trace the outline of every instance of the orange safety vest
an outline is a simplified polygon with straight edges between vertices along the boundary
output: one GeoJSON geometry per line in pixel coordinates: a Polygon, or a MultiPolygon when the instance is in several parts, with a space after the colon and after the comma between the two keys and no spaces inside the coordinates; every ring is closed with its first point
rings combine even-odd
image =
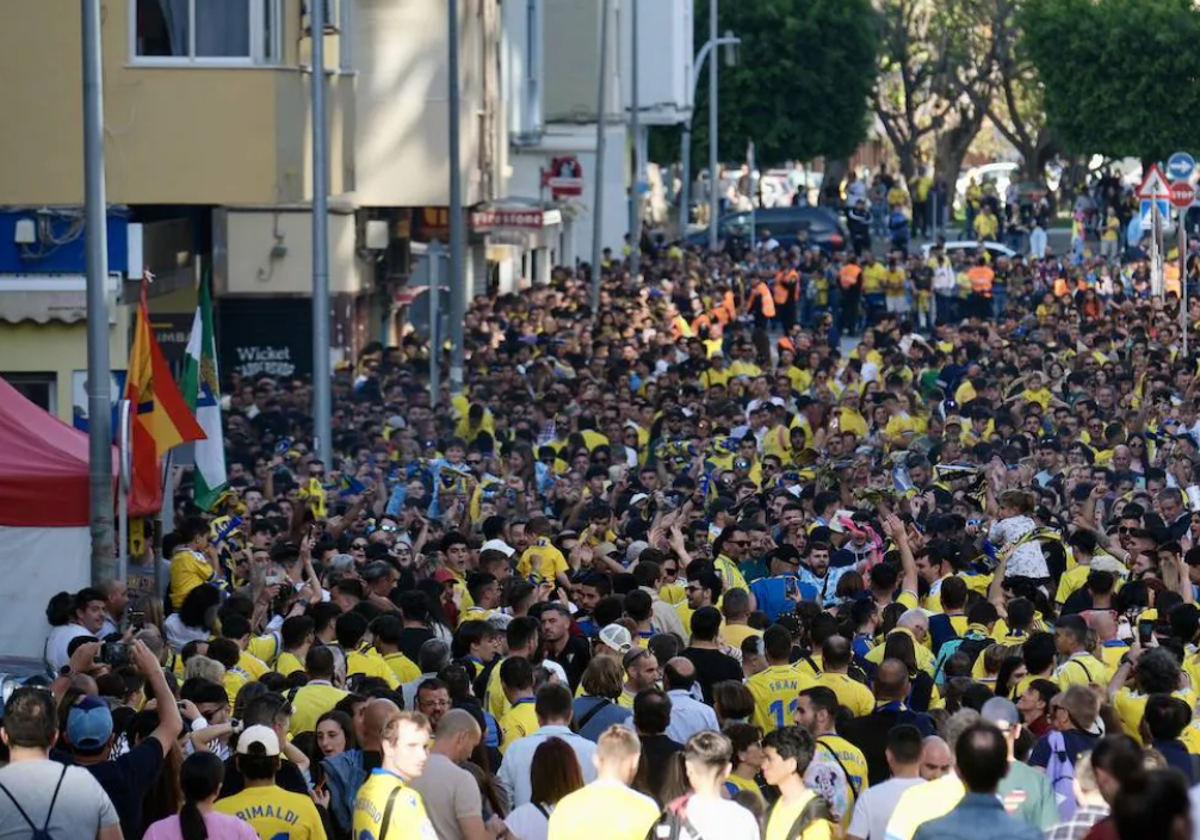
{"type": "Polygon", "coordinates": [[[839,278],[840,284],[843,289],[849,289],[854,287],[857,283],[858,279],[862,272],[862,268],[856,264],[848,264],[841,269],[839,273],[839,278]]]}
{"type": "Polygon", "coordinates": [[[795,291],[798,284],[799,274],[793,269],[785,272],[781,271],[775,276],[774,301],[776,305],[785,305],[797,298],[795,291]]]}
{"type": "Polygon", "coordinates": [[[737,315],[737,309],[734,295],[732,291],[726,291],[721,302],[718,307],[717,317],[724,324],[728,323],[736,319],[737,315]],[[725,317],[721,319],[721,311],[723,310],[725,317]]]}
{"type": "Polygon", "coordinates": [[[761,311],[762,315],[767,318],[771,318],[775,317],[775,303],[765,282],[756,285],[752,288],[747,301],[747,311],[752,313],[755,299],[760,300],[761,311]]]}
{"type": "Polygon", "coordinates": [[[971,283],[973,293],[985,296],[991,296],[994,277],[994,272],[989,268],[985,266],[974,266],[966,272],[971,283]]]}

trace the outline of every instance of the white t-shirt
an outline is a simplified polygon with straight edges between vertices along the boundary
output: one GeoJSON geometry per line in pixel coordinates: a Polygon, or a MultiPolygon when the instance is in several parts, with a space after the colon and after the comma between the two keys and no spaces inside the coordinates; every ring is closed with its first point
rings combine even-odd
{"type": "Polygon", "coordinates": [[[758,822],[750,811],[735,802],[715,797],[694,795],[687,801],[687,815],[688,819],[704,840],[760,840],[761,835],[758,822]]]}
{"type": "Polygon", "coordinates": [[[884,840],[888,823],[901,795],[910,788],[923,783],[922,778],[893,778],[871,787],[862,793],[856,802],[847,834],[867,840],[884,840]]]}
{"type": "Polygon", "coordinates": [[[57,673],[70,662],[70,657],[67,651],[71,641],[78,637],[91,635],[87,629],[77,624],[70,623],[65,625],[54,627],[49,634],[45,646],[45,660],[53,671],[57,673]]]}
{"type": "Polygon", "coordinates": [[[207,641],[212,635],[212,631],[201,628],[196,628],[185,625],[180,618],[178,613],[173,613],[164,621],[163,628],[166,642],[171,649],[178,653],[189,641],[207,641]]]}
{"type": "MultiPolygon", "coordinates": [[[[535,804],[527,803],[514,809],[504,821],[510,833],[520,840],[548,840],[548,816],[543,814],[535,804]]],[[[553,806],[543,806],[546,810],[546,814],[553,813],[553,806]]]]}

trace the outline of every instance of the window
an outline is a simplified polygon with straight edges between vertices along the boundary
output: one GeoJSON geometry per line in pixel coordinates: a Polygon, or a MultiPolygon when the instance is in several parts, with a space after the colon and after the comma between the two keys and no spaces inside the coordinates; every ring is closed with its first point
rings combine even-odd
{"type": "Polygon", "coordinates": [[[15,390],[31,402],[52,414],[57,413],[57,375],[53,373],[4,373],[3,377],[15,390]]]}
{"type": "Polygon", "coordinates": [[[134,61],[177,63],[231,64],[269,64],[277,62],[280,56],[280,0],[131,0],[136,12],[131,18],[131,35],[134,61]]]}

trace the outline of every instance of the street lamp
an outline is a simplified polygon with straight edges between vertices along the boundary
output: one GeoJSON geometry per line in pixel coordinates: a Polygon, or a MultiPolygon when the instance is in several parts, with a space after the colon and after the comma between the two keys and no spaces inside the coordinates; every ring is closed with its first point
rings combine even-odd
{"type": "MultiPolygon", "coordinates": [[[[704,44],[695,56],[689,88],[690,94],[687,117],[683,129],[681,154],[682,166],[680,214],[681,220],[680,224],[681,236],[686,236],[690,213],[691,191],[691,139],[697,86],[704,63],[715,48],[720,46],[733,47],[740,44],[740,38],[727,31],[723,37],[714,37],[704,44]]],[[[719,104],[718,96],[712,95],[710,99],[710,172],[709,176],[711,209],[710,216],[710,248],[715,250],[717,237],[716,207],[718,199],[716,195],[717,185],[716,171],[717,167],[717,120],[719,104]]],[[[727,63],[731,66],[736,62],[732,50],[727,55],[727,63]]]]}

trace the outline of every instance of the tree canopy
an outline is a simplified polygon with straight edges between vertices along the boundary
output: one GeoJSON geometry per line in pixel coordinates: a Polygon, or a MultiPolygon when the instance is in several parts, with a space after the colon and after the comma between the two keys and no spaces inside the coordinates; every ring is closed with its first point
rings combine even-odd
{"type": "Polygon", "coordinates": [[[1200,62],[1200,14],[1188,0],[1026,0],[1018,18],[1023,34],[1020,50],[1035,64],[1044,89],[1044,99],[1048,123],[1064,147],[1072,153],[1161,160],[1177,149],[1196,149],[1200,134],[1200,62]]]}
{"type": "MultiPolygon", "coordinates": [[[[867,137],[870,95],[875,81],[877,37],[871,0],[740,0],[721,4],[719,30],[732,30],[741,40],[738,65],[719,68],[720,120],[719,152],[722,161],[743,160],[749,141],[754,141],[758,164],[765,167],[789,160],[808,160],[818,156],[846,157],[867,137]]],[[[693,126],[693,160],[707,160],[708,93],[707,64],[697,89],[693,126]]],[[[652,155],[659,160],[678,160],[678,132],[661,132],[652,155]]],[[[708,40],[708,0],[695,0],[696,49],[708,40]]],[[[708,60],[723,60],[719,51],[708,60]]]]}

